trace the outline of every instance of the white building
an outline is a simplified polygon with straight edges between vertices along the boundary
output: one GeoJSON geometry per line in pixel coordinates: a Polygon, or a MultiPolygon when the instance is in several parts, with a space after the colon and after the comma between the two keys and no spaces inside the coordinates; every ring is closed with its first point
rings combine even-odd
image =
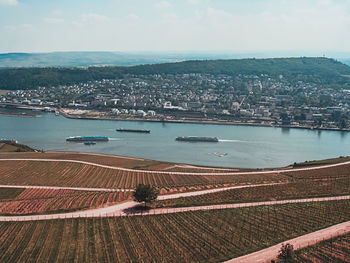
{"type": "Polygon", "coordinates": [[[156,114],[156,112],[152,110],[150,110],[147,112],[147,116],[155,116],[156,114]]]}
{"type": "Polygon", "coordinates": [[[110,111],[112,111],[112,114],[117,115],[121,114],[120,113],[119,109],[114,108],[110,111]]]}
{"type": "Polygon", "coordinates": [[[139,117],[145,117],[146,115],[146,113],[142,110],[137,110],[136,115],[139,117]]]}

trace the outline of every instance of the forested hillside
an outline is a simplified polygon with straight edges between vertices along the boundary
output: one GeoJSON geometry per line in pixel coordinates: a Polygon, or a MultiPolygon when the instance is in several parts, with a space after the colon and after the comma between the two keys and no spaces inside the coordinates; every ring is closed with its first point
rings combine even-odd
{"type": "Polygon", "coordinates": [[[344,76],[350,75],[350,67],[342,63],[332,59],[324,58],[304,58],[285,58],[263,59],[246,59],[224,60],[192,61],[173,63],[134,66],[130,67],[100,67],[78,68],[29,68],[7,69],[0,70],[0,89],[12,90],[19,89],[31,89],[41,86],[49,86],[64,85],[95,80],[120,78],[125,77],[129,74],[140,75],[156,74],[201,73],[205,74],[250,75],[267,74],[271,76],[277,76],[281,75],[293,82],[301,80],[316,83],[329,88],[350,88],[350,78],[344,76]]]}

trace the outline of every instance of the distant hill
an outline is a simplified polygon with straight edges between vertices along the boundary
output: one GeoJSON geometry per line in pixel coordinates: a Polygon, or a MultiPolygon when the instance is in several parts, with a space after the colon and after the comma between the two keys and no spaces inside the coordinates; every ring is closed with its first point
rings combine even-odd
{"type": "MultiPolygon", "coordinates": [[[[272,58],[295,57],[301,57],[300,53],[305,54],[310,57],[316,57],[321,54],[306,52],[267,52],[243,53],[227,51],[215,52],[193,51],[181,52],[62,52],[40,53],[0,53],[0,69],[7,68],[20,68],[24,67],[28,68],[41,67],[81,67],[104,66],[132,66],[146,64],[154,64],[178,62],[192,60],[206,60],[229,59],[260,58],[272,58]]],[[[350,53],[337,53],[335,52],[328,55],[350,65],[350,53]]]]}
{"type": "Polygon", "coordinates": [[[30,68],[4,69],[0,70],[0,89],[6,89],[10,90],[19,89],[31,89],[41,86],[50,86],[63,85],[94,80],[109,79],[124,77],[128,74],[140,75],[155,74],[172,74],[195,73],[222,74],[233,75],[244,74],[248,75],[267,74],[271,76],[277,76],[281,75],[291,81],[299,81],[299,80],[316,83],[325,87],[334,88],[350,88],[350,79],[342,76],[346,75],[350,75],[350,67],[336,60],[327,58],[284,58],[262,59],[244,59],[222,60],[200,60],[171,63],[154,64],[125,67],[99,67],[77,68],[30,68]]]}
{"type": "Polygon", "coordinates": [[[135,65],[149,63],[158,63],[162,62],[161,60],[148,58],[145,56],[138,56],[129,54],[110,52],[54,52],[52,53],[16,53],[0,54],[0,68],[9,68],[32,67],[71,67],[94,66],[107,66],[105,65],[113,66],[117,65],[120,66],[135,65]]]}
{"type": "Polygon", "coordinates": [[[170,62],[176,62],[188,60],[205,59],[216,59],[239,58],[239,55],[220,53],[176,52],[133,52],[135,53],[127,52],[53,52],[51,53],[12,53],[0,54],[0,68],[10,68],[33,67],[80,67],[103,66],[129,66],[145,64],[150,64],[170,62]]]}

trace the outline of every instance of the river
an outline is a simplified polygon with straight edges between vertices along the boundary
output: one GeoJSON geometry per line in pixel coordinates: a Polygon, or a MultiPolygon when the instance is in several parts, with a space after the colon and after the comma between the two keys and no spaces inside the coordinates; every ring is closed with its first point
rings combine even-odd
{"type": "Polygon", "coordinates": [[[350,155],[350,133],[335,131],[323,131],[296,129],[286,129],[270,127],[257,127],[224,125],[145,122],[97,120],[83,120],[69,119],[50,113],[34,112],[42,116],[37,118],[27,117],[0,116],[0,138],[13,138],[32,147],[49,151],[69,151],[90,152],[110,154],[144,158],[156,160],[194,164],[231,167],[262,168],[284,166],[298,161],[313,160],[350,155]],[[66,137],[73,136],[96,136],[94,135],[109,136],[110,142],[99,142],[95,145],[89,146],[79,143],[66,142],[66,137]],[[214,136],[219,138],[219,143],[192,143],[174,141],[177,136],[214,136]],[[150,134],[126,133],[115,132],[117,128],[146,129],[152,130],[150,134]]]}

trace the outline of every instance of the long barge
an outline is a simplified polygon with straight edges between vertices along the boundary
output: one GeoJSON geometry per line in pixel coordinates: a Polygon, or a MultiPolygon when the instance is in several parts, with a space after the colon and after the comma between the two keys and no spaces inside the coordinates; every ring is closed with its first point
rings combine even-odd
{"type": "Polygon", "coordinates": [[[18,143],[18,141],[14,139],[0,139],[0,143],[18,143]]]}
{"type": "Polygon", "coordinates": [[[105,136],[75,136],[71,137],[69,137],[65,140],[67,141],[74,142],[79,142],[98,141],[109,141],[109,138],[105,136]]]}
{"type": "Polygon", "coordinates": [[[150,130],[134,129],[129,129],[119,128],[121,129],[116,129],[116,131],[121,132],[126,132],[141,133],[150,133],[150,130]]]}
{"type": "Polygon", "coordinates": [[[182,137],[177,137],[176,140],[177,141],[196,142],[219,142],[219,139],[216,137],[207,137],[191,136],[180,136],[182,137]]]}

